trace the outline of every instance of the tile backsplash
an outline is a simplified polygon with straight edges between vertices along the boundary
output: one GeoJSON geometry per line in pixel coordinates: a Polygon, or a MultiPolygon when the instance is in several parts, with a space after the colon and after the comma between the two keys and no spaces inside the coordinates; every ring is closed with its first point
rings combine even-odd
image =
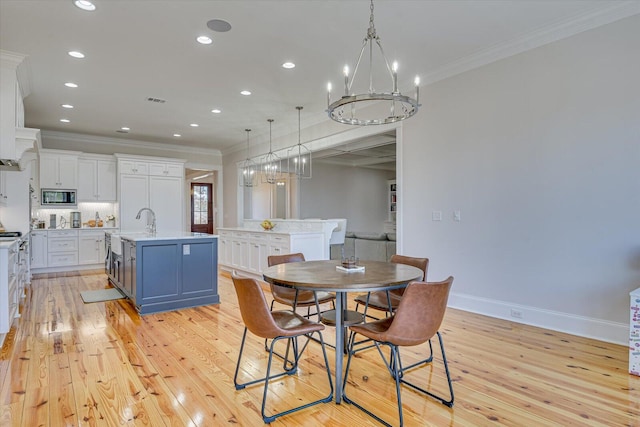
{"type": "Polygon", "coordinates": [[[71,223],[70,218],[71,212],[80,212],[82,223],[85,223],[90,220],[96,218],[96,212],[104,222],[104,226],[107,226],[106,219],[108,215],[116,216],[115,223],[116,228],[120,222],[117,216],[118,208],[118,203],[101,203],[92,202],[88,203],[78,203],[78,207],[74,209],[58,208],[44,208],[34,207],[32,214],[32,219],[36,219],[40,221],[45,221],[45,228],[49,228],[50,215],[55,213],[57,228],[61,228],[61,217],[66,223],[65,228],[71,228],[71,223]]]}

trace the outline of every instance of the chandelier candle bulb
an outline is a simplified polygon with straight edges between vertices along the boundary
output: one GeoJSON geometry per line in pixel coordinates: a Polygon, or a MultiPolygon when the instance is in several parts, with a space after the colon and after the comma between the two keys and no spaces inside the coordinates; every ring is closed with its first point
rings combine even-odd
{"type": "Polygon", "coordinates": [[[328,82],[327,87],[327,105],[328,107],[331,103],[331,96],[332,86],[331,82],[328,82]]]}
{"type": "Polygon", "coordinates": [[[416,76],[414,81],[416,90],[416,102],[418,106],[420,105],[419,102],[419,90],[420,80],[419,76],[416,76]]]}
{"type": "Polygon", "coordinates": [[[349,87],[348,83],[349,79],[349,67],[347,66],[345,66],[343,72],[344,70],[345,84],[345,96],[349,96],[349,87]]]}
{"type": "Polygon", "coordinates": [[[393,92],[394,94],[398,93],[397,79],[397,75],[398,65],[397,61],[394,61],[392,66],[393,84],[393,92]]]}

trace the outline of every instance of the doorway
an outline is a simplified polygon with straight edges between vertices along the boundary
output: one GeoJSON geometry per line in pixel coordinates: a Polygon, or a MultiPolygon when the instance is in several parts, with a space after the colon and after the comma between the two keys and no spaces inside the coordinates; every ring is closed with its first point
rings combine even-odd
{"type": "Polygon", "coordinates": [[[213,234],[213,227],[214,223],[213,218],[213,185],[210,183],[195,183],[191,182],[191,231],[204,233],[213,234]]]}

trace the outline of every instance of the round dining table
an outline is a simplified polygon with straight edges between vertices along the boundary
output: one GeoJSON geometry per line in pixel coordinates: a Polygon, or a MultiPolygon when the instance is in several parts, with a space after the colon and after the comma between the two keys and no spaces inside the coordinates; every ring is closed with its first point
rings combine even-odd
{"type": "Polygon", "coordinates": [[[345,327],[343,319],[347,306],[346,295],[350,292],[365,292],[396,289],[404,287],[412,281],[422,279],[423,271],[416,267],[403,264],[375,261],[360,261],[357,267],[365,267],[359,270],[355,269],[347,271],[341,270],[341,261],[331,260],[296,262],[275,265],[263,270],[263,276],[266,282],[299,290],[336,292],[335,311],[336,343],[335,348],[335,403],[342,403],[342,387],[345,327]]]}

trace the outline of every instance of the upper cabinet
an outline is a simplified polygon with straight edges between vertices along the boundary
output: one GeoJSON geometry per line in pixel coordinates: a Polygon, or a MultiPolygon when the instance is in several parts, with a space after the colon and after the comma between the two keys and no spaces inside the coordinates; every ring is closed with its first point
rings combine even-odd
{"type": "Polygon", "coordinates": [[[149,175],[149,166],[148,162],[141,161],[135,160],[127,160],[121,159],[119,162],[119,173],[123,174],[138,175],[149,175]]]}
{"type": "Polygon", "coordinates": [[[149,175],[156,176],[180,177],[184,177],[184,168],[183,164],[170,163],[160,162],[150,162],[149,165],[149,175]]]}
{"type": "Polygon", "coordinates": [[[185,207],[184,192],[184,160],[174,159],[162,159],[157,157],[129,156],[116,153],[118,168],[118,191],[120,214],[120,225],[122,231],[144,231],[146,223],[147,213],[143,215],[141,219],[136,219],[136,213],[143,207],[151,208],[155,214],[158,232],[179,231],[185,227],[183,220],[185,207]]]}
{"type": "Polygon", "coordinates": [[[23,98],[28,95],[28,78],[27,67],[24,63],[27,57],[18,53],[0,50],[0,158],[6,166],[9,162],[18,165],[25,151],[34,147],[39,138],[39,129],[24,129],[24,109],[23,98]]]}
{"type": "Polygon", "coordinates": [[[41,150],[39,158],[40,160],[40,187],[43,189],[51,188],[56,189],[78,189],[78,153],[69,151],[41,150]]]}
{"type": "Polygon", "coordinates": [[[114,156],[89,156],[83,155],[78,160],[78,178],[79,178],[77,190],[78,201],[83,202],[93,202],[97,201],[104,202],[111,202],[116,201],[116,162],[114,156]]]}

